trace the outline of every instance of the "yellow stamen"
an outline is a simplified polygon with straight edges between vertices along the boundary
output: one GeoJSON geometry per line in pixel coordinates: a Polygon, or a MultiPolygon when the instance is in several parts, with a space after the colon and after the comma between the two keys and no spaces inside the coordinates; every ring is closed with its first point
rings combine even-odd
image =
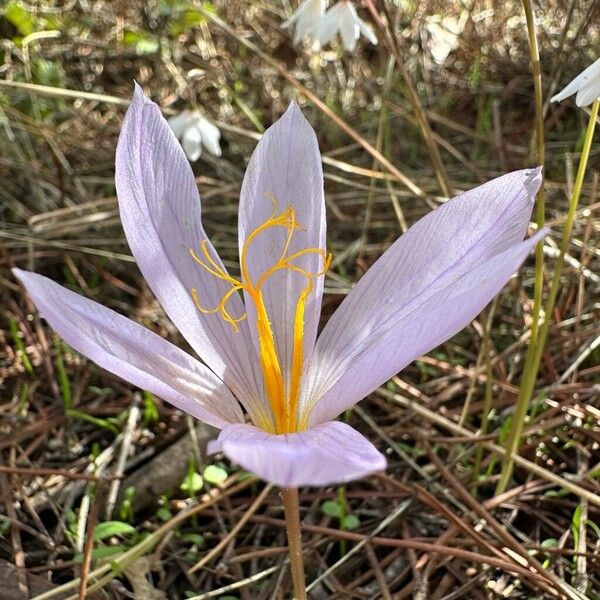
{"type": "MultiPolygon", "coordinates": [[[[268,399],[275,422],[275,432],[280,433],[297,431],[299,427],[298,405],[304,358],[303,345],[305,308],[316,278],[324,275],[330,266],[331,258],[322,248],[307,248],[287,256],[294,232],[303,229],[297,222],[294,209],[290,206],[277,215],[275,202],[274,211],[270,217],[247,236],[242,249],[240,259],[241,276],[239,280],[229,275],[209,253],[207,241],[202,242],[201,247],[203,258],[199,258],[194,251],[190,248],[191,257],[211,275],[228,283],[232,286],[223,296],[218,305],[211,309],[201,305],[196,289],[190,290],[197,309],[206,314],[220,313],[221,317],[233,327],[234,331],[239,331],[238,323],[247,317],[247,312],[235,319],[228,311],[227,304],[233,295],[242,289],[253,302],[256,312],[256,324],[259,347],[259,360],[268,399]],[[306,278],[307,284],[299,294],[294,315],[292,351],[290,370],[290,382],[285,383],[274,336],[262,293],[262,287],[269,277],[279,270],[290,270],[306,278]],[[286,240],[280,256],[274,265],[264,271],[255,284],[250,276],[247,257],[249,248],[258,235],[271,228],[282,227],[286,229],[286,240]],[[318,254],[321,258],[323,266],[319,272],[313,273],[292,264],[293,261],[308,254],[318,254]]],[[[263,428],[267,420],[263,419],[263,428]]]]}

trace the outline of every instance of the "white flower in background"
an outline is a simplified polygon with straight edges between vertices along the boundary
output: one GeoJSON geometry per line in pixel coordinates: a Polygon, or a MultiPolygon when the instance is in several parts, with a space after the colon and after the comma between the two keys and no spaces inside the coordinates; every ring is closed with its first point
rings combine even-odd
{"type": "Polygon", "coordinates": [[[598,59],[568,84],[562,91],[551,98],[551,102],[557,102],[565,99],[576,93],[576,103],[578,107],[582,107],[590,105],[591,103],[600,98],[600,59],[598,59]]]}
{"type": "Polygon", "coordinates": [[[460,37],[466,24],[469,14],[464,10],[459,19],[452,16],[445,16],[433,15],[425,18],[425,29],[429,35],[429,50],[435,63],[439,65],[443,65],[451,52],[458,47],[460,37]]]}
{"type": "Polygon", "coordinates": [[[174,134],[179,139],[187,157],[192,162],[196,161],[200,156],[202,151],[202,146],[211,154],[215,156],[221,156],[221,149],[219,144],[220,136],[220,132],[218,128],[208,120],[198,111],[192,111],[186,110],[179,114],[168,119],[168,123],[174,134]]]}
{"type": "Polygon", "coordinates": [[[316,40],[313,32],[318,26],[325,13],[326,5],[326,0],[304,0],[295,12],[282,24],[282,28],[288,28],[295,24],[295,33],[293,43],[298,45],[307,35],[313,44],[316,40]]]}
{"type": "Polygon", "coordinates": [[[325,12],[326,0],[305,0],[293,14],[281,27],[288,27],[295,24],[296,28],[294,40],[295,45],[306,37],[314,48],[322,47],[329,43],[338,32],[340,35],[344,49],[350,52],[354,51],[357,41],[362,33],[372,44],[377,44],[378,40],[373,32],[358,15],[355,8],[350,0],[342,0],[325,12]]]}
{"type": "Polygon", "coordinates": [[[330,42],[333,37],[339,32],[344,49],[351,52],[355,49],[358,40],[361,34],[365,36],[373,45],[378,43],[377,38],[373,32],[358,15],[352,3],[348,0],[342,0],[330,9],[329,9],[321,20],[315,33],[318,43],[323,46],[330,42]]]}

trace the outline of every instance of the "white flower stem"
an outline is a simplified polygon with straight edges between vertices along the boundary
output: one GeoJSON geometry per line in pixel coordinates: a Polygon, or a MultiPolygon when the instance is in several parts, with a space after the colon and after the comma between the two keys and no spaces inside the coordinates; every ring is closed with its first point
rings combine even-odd
{"type": "Polygon", "coordinates": [[[289,553],[295,600],[307,600],[306,592],[304,568],[301,537],[298,492],[297,488],[282,488],[281,494],[284,510],[289,553]]]}

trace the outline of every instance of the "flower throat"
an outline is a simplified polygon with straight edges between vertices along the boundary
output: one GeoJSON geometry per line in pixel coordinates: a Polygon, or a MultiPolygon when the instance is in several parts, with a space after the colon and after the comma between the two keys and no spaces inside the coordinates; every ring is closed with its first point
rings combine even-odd
{"type": "Polygon", "coordinates": [[[296,230],[304,230],[297,222],[294,208],[289,206],[281,212],[274,211],[270,217],[247,236],[240,255],[240,279],[228,275],[209,253],[206,239],[201,243],[202,258],[190,248],[190,254],[195,261],[213,276],[229,283],[231,287],[222,297],[218,305],[211,309],[202,306],[196,289],[192,288],[191,294],[197,309],[206,314],[219,314],[224,321],[230,324],[235,332],[239,331],[238,323],[247,318],[247,313],[234,318],[226,306],[233,295],[243,290],[252,301],[256,311],[256,324],[259,347],[259,361],[268,400],[274,420],[274,426],[267,419],[259,426],[273,433],[291,433],[299,430],[298,404],[303,366],[304,317],[306,302],[313,288],[315,279],[324,275],[331,262],[331,255],[321,248],[307,248],[288,255],[288,250],[296,230]],[[306,279],[306,285],[301,291],[296,302],[293,325],[293,343],[290,374],[290,380],[286,386],[273,332],[263,297],[262,286],[274,273],[285,270],[295,272],[306,279]],[[250,276],[248,265],[248,249],[257,236],[272,228],[285,228],[286,240],[279,259],[254,282],[250,276]],[[323,268],[315,274],[298,266],[293,262],[308,254],[317,254],[322,258],[323,268]]]}

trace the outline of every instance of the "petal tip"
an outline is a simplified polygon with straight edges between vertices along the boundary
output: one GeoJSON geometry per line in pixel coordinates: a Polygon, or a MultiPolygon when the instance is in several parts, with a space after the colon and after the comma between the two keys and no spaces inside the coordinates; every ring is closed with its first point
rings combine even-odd
{"type": "Polygon", "coordinates": [[[130,109],[137,112],[143,110],[143,108],[147,106],[151,106],[155,107],[160,111],[158,105],[149,98],[145,93],[143,88],[138,82],[134,80],[134,89],[130,105],[130,109]]]}
{"type": "Polygon", "coordinates": [[[551,230],[549,226],[545,226],[529,238],[532,242],[534,239],[536,243],[543,239],[545,236],[551,234],[551,230]]]}
{"type": "Polygon", "coordinates": [[[526,171],[525,174],[525,179],[523,185],[531,198],[535,197],[538,191],[541,186],[543,179],[542,173],[543,171],[543,166],[539,166],[534,169],[526,171]]]}
{"type": "Polygon", "coordinates": [[[296,101],[292,100],[289,104],[287,109],[282,117],[289,116],[295,118],[301,117],[302,119],[306,120],[303,114],[302,110],[299,105],[296,101]]]}
{"type": "Polygon", "coordinates": [[[144,93],[143,89],[138,82],[134,79],[134,87],[132,99],[132,103],[139,104],[143,104],[150,101],[144,93]]]}
{"type": "Polygon", "coordinates": [[[15,267],[10,270],[14,276],[23,286],[27,287],[27,281],[36,275],[35,273],[15,267]]]}

